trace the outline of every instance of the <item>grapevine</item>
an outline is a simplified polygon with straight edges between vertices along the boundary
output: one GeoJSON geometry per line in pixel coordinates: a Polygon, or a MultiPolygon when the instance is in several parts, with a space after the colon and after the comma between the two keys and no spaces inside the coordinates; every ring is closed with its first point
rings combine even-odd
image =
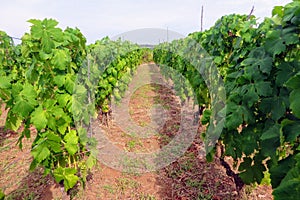
{"type": "MultiPolygon", "coordinates": [[[[295,101],[299,98],[299,38],[300,34],[299,21],[300,6],[299,1],[295,1],[283,7],[278,6],[273,9],[273,17],[265,19],[261,24],[257,24],[255,16],[238,15],[234,14],[223,17],[208,31],[192,33],[185,40],[186,44],[190,37],[197,41],[212,57],[225,83],[227,100],[223,113],[226,113],[226,121],[219,141],[225,148],[221,160],[222,162],[224,156],[232,156],[236,162],[243,161],[238,170],[239,176],[245,184],[260,183],[264,176],[264,172],[268,170],[271,175],[271,182],[274,189],[273,195],[277,199],[288,198],[292,199],[299,195],[292,192],[295,188],[299,188],[300,184],[296,181],[299,175],[299,101],[295,101]]],[[[171,53],[161,51],[162,47],[158,46],[154,51],[154,57],[157,62],[173,67],[179,72],[189,67],[189,63],[185,63],[179,60],[174,60],[178,56],[171,53]]],[[[209,122],[208,118],[211,112],[209,101],[198,98],[200,103],[207,105],[202,122],[205,124],[209,122]]],[[[189,50],[189,45],[180,45],[183,41],[174,41],[171,45],[175,45],[183,50],[189,50]]],[[[200,80],[198,87],[193,84],[193,89],[206,86],[200,80]]],[[[202,95],[209,96],[208,92],[201,91],[202,95]]],[[[196,53],[191,50],[189,54],[196,53]]],[[[193,83],[191,77],[189,82],[193,83]]]]}
{"type": "MultiPolygon", "coordinates": [[[[97,156],[96,143],[91,130],[91,124],[98,114],[106,114],[110,112],[110,104],[113,98],[118,101],[123,97],[138,65],[144,62],[147,55],[153,54],[153,60],[159,65],[161,73],[174,84],[174,89],[183,102],[194,99],[199,108],[197,115],[202,115],[201,119],[202,125],[213,126],[217,131],[212,133],[204,132],[202,134],[208,152],[207,159],[212,160],[217,144],[222,147],[220,160],[227,169],[229,165],[223,161],[225,156],[231,156],[236,164],[241,162],[238,168],[238,174],[234,174],[237,186],[242,179],[243,184],[261,183],[265,173],[269,173],[275,199],[292,199],[300,193],[300,66],[300,2],[295,0],[284,6],[276,6],[273,10],[271,18],[267,18],[259,24],[255,16],[239,15],[235,14],[224,16],[216,22],[214,26],[203,32],[192,33],[185,38],[168,43],[157,45],[153,51],[142,48],[127,41],[114,41],[106,37],[90,45],[86,45],[86,40],[79,29],[68,28],[64,30],[57,27],[58,22],[52,19],[36,20],[28,20],[32,25],[29,33],[24,34],[21,45],[15,45],[10,37],[4,32],[0,30],[0,97],[8,112],[5,128],[20,132],[18,143],[21,149],[23,138],[35,137],[31,151],[33,159],[30,170],[42,165],[46,174],[51,174],[58,183],[62,183],[66,192],[77,185],[84,186],[89,172],[96,162],[97,156]],[[224,120],[221,127],[210,119],[224,120]],[[222,106],[220,95],[226,96],[226,102],[222,106]],[[219,72],[211,71],[211,64],[215,65],[219,72]],[[225,87],[219,87],[221,78],[225,87]],[[32,128],[36,129],[37,135],[32,133],[32,128]],[[214,112],[221,107],[221,112],[214,112]],[[215,133],[221,131],[220,137],[215,133]]],[[[233,174],[228,168],[227,173],[233,174]]]]}

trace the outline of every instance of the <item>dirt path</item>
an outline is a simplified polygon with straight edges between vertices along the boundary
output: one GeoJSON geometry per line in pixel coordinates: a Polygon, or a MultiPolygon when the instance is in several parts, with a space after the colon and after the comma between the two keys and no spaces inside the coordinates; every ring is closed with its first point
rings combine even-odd
{"type": "MultiPolygon", "coordinates": [[[[188,142],[187,150],[163,168],[159,164],[168,162],[171,155],[164,157],[156,157],[164,154],[154,154],[152,153],[165,148],[183,132],[180,126],[188,120],[193,121],[189,118],[193,111],[185,115],[179,99],[174,93],[171,86],[165,83],[159,72],[158,67],[153,64],[139,66],[137,73],[130,84],[128,92],[119,107],[114,107],[113,117],[108,126],[101,125],[97,120],[94,125],[95,134],[101,131],[101,135],[97,134],[95,136],[100,141],[99,148],[100,154],[98,163],[92,171],[92,175],[86,186],[85,190],[71,191],[71,197],[78,200],[85,199],[89,200],[98,199],[104,200],[109,199],[155,200],[164,199],[241,199],[237,193],[233,179],[227,176],[225,170],[216,159],[213,163],[207,163],[204,157],[199,154],[202,150],[202,143],[200,139],[201,127],[196,127],[196,137],[191,140],[182,139],[183,143],[188,142]],[[143,156],[153,155],[157,155],[154,160],[143,160],[143,156]]],[[[55,184],[51,176],[43,177],[41,168],[29,173],[28,169],[31,161],[30,146],[32,139],[24,141],[24,148],[22,153],[15,145],[17,141],[17,133],[0,131],[0,187],[10,199],[41,199],[45,200],[56,199],[69,199],[58,184],[55,184]]],[[[270,186],[261,186],[256,188],[248,186],[244,199],[272,199],[270,186]]]]}

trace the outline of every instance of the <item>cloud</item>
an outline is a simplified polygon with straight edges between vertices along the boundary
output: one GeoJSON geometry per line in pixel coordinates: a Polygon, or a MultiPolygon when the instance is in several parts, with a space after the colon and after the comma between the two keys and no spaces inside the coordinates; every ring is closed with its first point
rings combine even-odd
{"type": "Polygon", "coordinates": [[[62,28],[68,27],[78,27],[88,39],[88,42],[92,42],[107,35],[112,36],[128,31],[143,28],[157,28],[173,30],[184,35],[196,31],[200,30],[200,16],[201,6],[204,5],[204,28],[210,28],[221,16],[232,13],[248,14],[250,12],[252,5],[255,5],[255,13],[258,17],[271,16],[271,11],[274,5],[279,4],[284,4],[292,0],[245,0],[241,1],[231,0],[217,0],[213,1],[209,0],[135,0],[89,0],[85,1],[79,0],[66,0],[62,1],[54,0],[11,0],[1,4],[0,20],[0,29],[5,31],[13,36],[21,37],[29,28],[30,24],[25,21],[31,18],[54,18],[60,22],[59,26],[62,28]]]}

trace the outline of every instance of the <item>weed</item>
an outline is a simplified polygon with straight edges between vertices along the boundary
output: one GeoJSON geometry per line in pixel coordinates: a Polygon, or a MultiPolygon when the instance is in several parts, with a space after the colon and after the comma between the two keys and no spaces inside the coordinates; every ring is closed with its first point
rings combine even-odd
{"type": "Polygon", "coordinates": [[[144,121],[140,122],[139,121],[139,125],[142,127],[144,127],[148,125],[148,123],[144,121]]]}
{"type": "Polygon", "coordinates": [[[261,182],[261,186],[262,185],[270,186],[271,184],[271,182],[270,173],[267,171],[264,172],[264,177],[261,182]]]}
{"type": "Polygon", "coordinates": [[[137,181],[129,179],[129,178],[122,177],[117,179],[117,190],[121,192],[122,193],[123,193],[128,189],[135,189],[139,187],[139,183],[137,181]]]}
{"type": "Polygon", "coordinates": [[[197,200],[211,200],[213,196],[214,195],[209,193],[207,194],[203,192],[200,192],[198,195],[197,200]]]}
{"type": "Polygon", "coordinates": [[[195,163],[193,161],[195,160],[191,159],[195,156],[191,156],[193,157],[188,157],[188,159],[184,160],[181,164],[181,169],[183,169],[183,171],[188,171],[192,170],[195,166],[195,163]]]}
{"type": "Polygon", "coordinates": [[[30,192],[28,196],[23,199],[26,200],[32,200],[37,199],[36,196],[36,194],[32,192],[30,192]]]}
{"type": "Polygon", "coordinates": [[[191,187],[201,189],[203,184],[203,181],[196,180],[190,179],[188,179],[186,183],[189,187],[191,187]]]}
{"type": "Polygon", "coordinates": [[[167,135],[163,134],[159,134],[158,137],[160,138],[158,138],[161,143],[164,144],[168,144],[172,139],[167,135]]]}
{"type": "Polygon", "coordinates": [[[113,186],[109,185],[105,185],[104,184],[103,189],[107,191],[111,194],[115,194],[115,190],[116,190],[113,186]]]}
{"type": "Polygon", "coordinates": [[[156,200],[156,197],[152,195],[148,194],[140,194],[139,199],[140,200],[156,200]]]}
{"type": "Polygon", "coordinates": [[[136,149],[136,145],[137,146],[143,147],[143,143],[139,140],[136,138],[131,139],[133,140],[128,141],[126,145],[126,150],[128,151],[132,151],[135,147],[136,149]]]}
{"type": "Polygon", "coordinates": [[[135,148],[136,144],[136,141],[134,140],[130,140],[127,144],[126,146],[131,150],[131,149],[135,148]]]}

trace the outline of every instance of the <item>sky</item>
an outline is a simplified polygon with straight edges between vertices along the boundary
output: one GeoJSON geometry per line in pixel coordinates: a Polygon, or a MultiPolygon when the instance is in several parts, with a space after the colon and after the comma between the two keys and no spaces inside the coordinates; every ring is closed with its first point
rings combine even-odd
{"type": "Polygon", "coordinates": [[[153,34],[147,34],[154,30],[168,30],[169,36],[169,40],[180,36],[185,36],[189,33],[200,30],[201,5],[204,9],[203,26],[204,30],[210,28],[221,16],[234,13],[243,14],[249,14],[253,5],[255,8],[253,14],[262,20],[266,17],[271,17],[272,8],[276,5],[285,5],[293,0],[194,0],[60,0],[2,0],[0,11],[0,30],[4,31],[13,37],[21,38],[25,32],[29,32],[31,24],[26,21],[32,19],[38,19],[51,18],[56,19],[59,23],[59,27],[63,29],[67,27],[78,27],[87,39],[88,43],[93,43],[97,40],[107,36],[111,38],[129,33],[131,34],[131,38],[137,34],[141,34],[155,43],[168,40],[166,34],[162,32],[159,37],[151,38],[153,34]],[[139,30],[143,28],[143,31],[136,32],[135,30],[139,30]]]}

